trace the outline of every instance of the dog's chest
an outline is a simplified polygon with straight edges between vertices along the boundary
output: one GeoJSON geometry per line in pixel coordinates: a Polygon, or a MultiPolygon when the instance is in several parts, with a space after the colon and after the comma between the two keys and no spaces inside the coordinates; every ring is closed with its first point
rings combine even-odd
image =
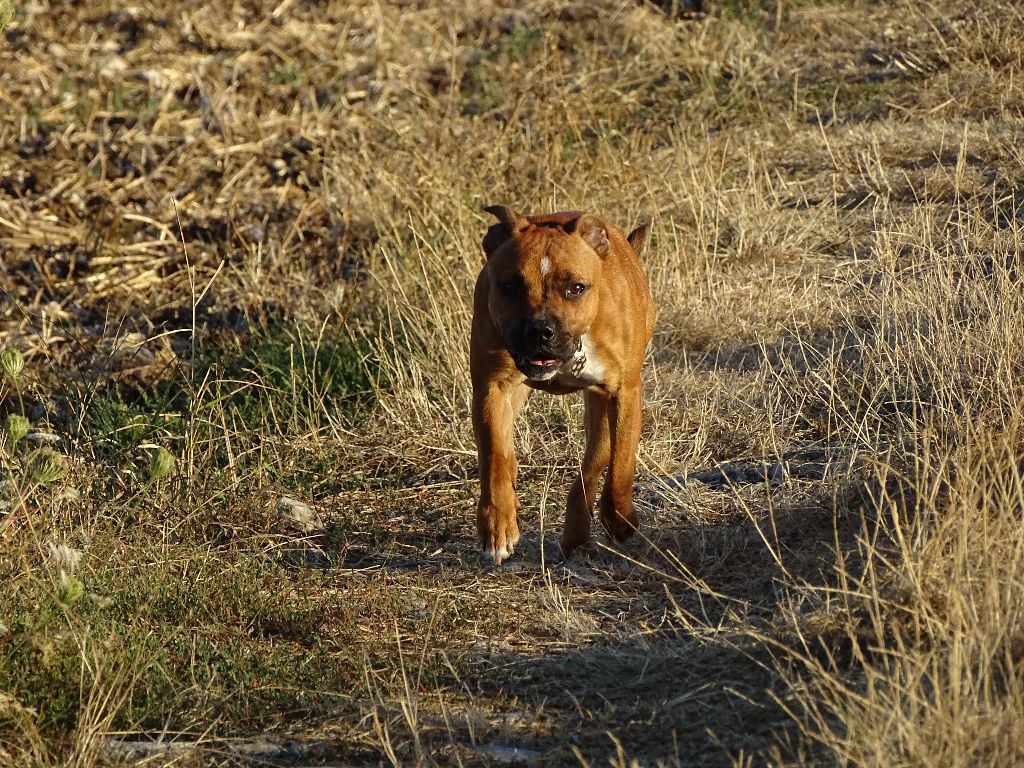
{"type": "Polygon", "coordinates": [[[605,366],[599,358],[588,336],[581,336],[579,347],[574,357],[555,377],[555,381],[566,387],[581,388],[603,383],[605,375],[605,366]]]}

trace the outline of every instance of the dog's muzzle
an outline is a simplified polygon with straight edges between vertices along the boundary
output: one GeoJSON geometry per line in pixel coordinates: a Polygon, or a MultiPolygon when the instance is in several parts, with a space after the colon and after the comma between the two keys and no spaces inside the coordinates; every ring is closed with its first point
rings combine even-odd
{"type": "Polygon", "coordinates": [[[556,319],[548,315],[541,315],[524,319],[511,336],[507,345],[517,367],[528,379],[540,381],[551,379],[561,371],[565,366],[570,365],[578,358],[582,343],[581,339],[572,337],[565,333],[556,319]]]}

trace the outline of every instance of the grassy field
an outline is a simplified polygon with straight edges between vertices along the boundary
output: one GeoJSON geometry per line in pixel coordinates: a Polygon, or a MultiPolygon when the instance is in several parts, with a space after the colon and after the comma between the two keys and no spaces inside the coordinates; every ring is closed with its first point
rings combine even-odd
{"type": "Polygon", "coordinates": [[[1007,766],[1024,762],[1024,298],[1019,280],[1024,232],[1024,15],[1018,3],[711,0],[702,16],[633,1],[403,2],[16,0],[0,49],[0,765],[226,765],[1007,766]],[[582,398],[534,396],[519,427],[523,541],[504,568],[490,566],[475,542],[476,459],[469,419],[468,328],[489,203],[533,213],[580,207],[626,228],[653,219],[645,261],[660,314],[645,372],[645,419],[637,491],[643,534],[619,549],[602,537],[598,553],[564,562],[556,548],[565,497],[582,452],[582,398]]]}

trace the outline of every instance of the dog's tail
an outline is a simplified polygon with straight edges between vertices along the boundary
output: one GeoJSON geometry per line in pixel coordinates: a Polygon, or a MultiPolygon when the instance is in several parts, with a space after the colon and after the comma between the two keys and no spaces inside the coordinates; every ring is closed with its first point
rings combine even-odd
{"type": "Polygon", "coordinates": [[[640,258],[645,245],[651,221],[647,220],[641,224],[628,235],[627,240],[638,258],[640,258]]]}

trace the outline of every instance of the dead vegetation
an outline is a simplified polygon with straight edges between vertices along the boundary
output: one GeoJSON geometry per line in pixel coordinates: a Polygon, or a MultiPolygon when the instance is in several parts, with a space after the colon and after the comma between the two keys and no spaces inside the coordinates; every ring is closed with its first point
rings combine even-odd
{"type": "Polygon", "coordinates": [[[705,3],[705,16],[673,3],[534,1],[526,3],[94,2],[80,3],[18,2],[0,47],[0,350],[0,446],[0,762],[22,765],[311,763],[346,765],[1012,765],[1021,761],[1024,548],[1020,384],[1024,311],[1018,279],[1024,222],[1021,11],[1015,3],[705,3]],[[655,220],[647,264],[660,313],[646,377],[647,418],[640,457],[643,536],[622,549],[563,563],[556,546],[566,488],[581,456],[580,400],[535,397],[520,428],[524,542],[506,568],[489,569],[474,543],[475,457],[468,417],[467,333],[486,205],[499,201],[530,211],[588,208],[627,228],[644,215],[655,220]],[[283,495],[313,505],[316,526],[278,513],[283,495]]]}

